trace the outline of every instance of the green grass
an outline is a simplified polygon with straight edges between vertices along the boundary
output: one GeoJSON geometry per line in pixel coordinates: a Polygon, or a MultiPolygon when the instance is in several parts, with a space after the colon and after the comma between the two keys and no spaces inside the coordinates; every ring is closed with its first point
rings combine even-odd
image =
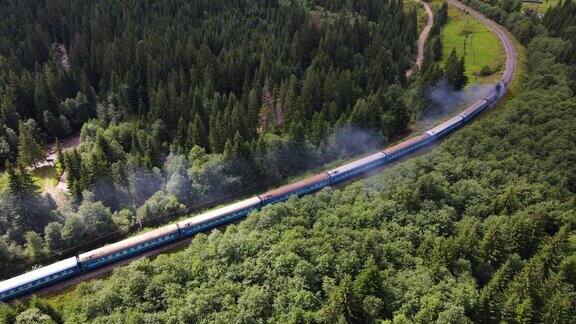
{"type": "Polygon", "coordinates": [[[466,73],[469,78],[469,84],[488,84],[495,83],[499,77],[504,64],[504,53],[496,36],[491,33],[486,27],[472,17],[450,6],[449,11],[449,20],[444,29],[443,34],[444,55],[441,64],[444,65],[452,49],[455,47],[460,57],[464,52],[466,65],[466,73]],[[478,73],[485,65],[490,67],[493,73],[491,75],[484,77],[479,76],[478,73]],[[466,45],[466,51],[463,50],[466,45]]]}
{"type": "Polygon", "coordinates": [[[41,189],[47,186],[51,187],[55,187],[58,183],[58,179],[55,168],[54,166],[45,166],[31,171],[32,178],[41,189]]]}
{"type": "MultiPolygon", "coordinates": [[[[55,187],[58,183],[58,179],[55,168],[54,166],[46,166],[30,171],[32,178],[35,183],[43,192],[46,187],[55,187]]],[[[8,175],[5,171],[0,177],[0,190],[5,190],[8,186],[8,175]]]]}
{"type": "Polygon", "coordinates": [[[530,3],[523,3],[523,7],[526,8],[532,9],[536,11],[541,13],[545,13],[547,10],[556,5],[560,1],[556,0],[542,0],[543,2],[542,4],[530,3]]]}

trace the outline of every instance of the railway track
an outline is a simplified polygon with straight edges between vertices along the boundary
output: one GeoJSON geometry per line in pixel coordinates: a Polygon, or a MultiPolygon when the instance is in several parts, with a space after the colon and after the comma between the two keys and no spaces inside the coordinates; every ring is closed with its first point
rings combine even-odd
{"type": "MultiPolygon", "coordinates": [[[[67,288],[80,282],[105,275],[109,273],[118,266],[126,264],[138,258],[144,257],[151,257],[169,251],[173,250],[184,245],[191,240],[192,237],[187,237],[149,249],[145,252],[140,252],[129,256],[123,257],[117,261],[111,262],[93,270],[88,270],[67,279],[59,279],[63,281],[56,282],[49,286],[26,294],[32,293],[42,295],[54,293],[67,288]]],[[[516,70],[517,56],[515,48],[511,37],[505,29],[487,18],[478,12],[456,0],[448,0],[451,5],[468,13],[488,27],[499,39],[504,49],[506,56],[506,61],[501,83],[499,85],[503,87],[507,87],[513,79],[516,70]]],[[[374,156],[392,156],[395,154],[402,160],[413,155],[415,151],[427,146],[422,146],[419,138],[426,138],[426,133],[435,133],[439,132],[438,128],[443,128],[442,124],[424,134],[405,141],[393,147],[367,157],[362,159],[357,160],[333,170],[327,172],[329,179],[340,177],[338,173],[345,169],[351,165],[362,165],[366,167],[369,174],[373,174],[377,171],[394,163],[390,157],[392,163],[387,163],[378,167],[372,167],[368,168],[368,162],[361,161],[378,159],[374,156]],[[416,144],[420,145],[409,150],[403,148],[416,144]],[[399,150],[409,151],[407,153],[403,153],[399,150]]],[[[279,191],[286,190],[286,187],[297,186],[298,182],[258,196],[264,206],[264,200],[269,195],[273,197],[275,191],[279,191]]],[[[216,224],[210,227],[209,230],[220,226],[222,219],[213,218],[216,224]]],[[[346,183],[358,179],[359,174],[349,179],[341,183],[346,183]]],[[[497,94],[505,90],[496,88],[494,96],[501,98],[497,94]]],[[[183,222],[190,222],[190,226],[194,226],[193,222],[199,222],[193,218],[183,222]]],[[[470,106],[462,114],[471,109],[481,101],[478,101],[470,106]]],[[[448,133],[452,128],[448,130],[446,125],[442,132],[448,133]]],[[[431,142],[429,134],[425,143],[431,142]]],[[[233,205],[228,205],[222,209],[230,208],[233,205]]],[[[100,249],[86,253],[87,254],[94,253],[100,249]]],[[[207,229],[201,229],[196,232],[205,231],[207,229]]],[[[488,106],[485,99],[484,107],[488,106]]],[[[308,181],[307,179],[299,182],[300,183],[308,181]]],[[[181,230],[183,225],[180,225],[179,230],[181,230]]],[[[237,220],[225,223],[237,222],[237,220]]],[[[235,216],[229,213],[228,216],[235,216]]],[[[317,175],[313,177],[318,177],[322,175],[317,175]]],[[[325,181],[327,176],[323,176],[325,181]]],[[[127,240],[116,243],[119,244],[127,240]]],[[[95,259],[92,261],[99,261],[95,259]]]]}

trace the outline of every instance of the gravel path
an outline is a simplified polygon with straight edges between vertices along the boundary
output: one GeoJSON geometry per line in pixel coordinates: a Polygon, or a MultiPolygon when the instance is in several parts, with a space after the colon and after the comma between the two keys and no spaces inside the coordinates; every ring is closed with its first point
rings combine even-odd
{"type": "Polygon", "coordinates": [[[409,77],[413,74],[414,70],[422,64],[424,60],[425,45],[430,33],[432,27],[434,22],[433,12],[428,2],[423,2],[424,7],[428,18],[427,22],[421,33],[417,42],[418,48],[418,53],[416,61],[414,65],[411,69],[406,72],[406,76],[409,77]]]}

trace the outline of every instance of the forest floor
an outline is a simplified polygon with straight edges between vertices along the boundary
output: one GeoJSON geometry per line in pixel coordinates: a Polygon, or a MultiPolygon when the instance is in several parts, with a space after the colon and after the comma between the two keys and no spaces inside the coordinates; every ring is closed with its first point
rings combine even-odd
{"type": "Polygon", "coordinates": [[[496,36],[489,31],[484,25],[469,15],[451,6],[448,11],[449,20],[444,28],[443,35],[444,54],[441,64],[443,66],[453,48],[455,48],[459,56],[463,54],[465,58],[466,74],[469,78],[469,84],[495,84],[500,77],[502,69],[504,65],[504,54],[501,45],[496,36]],[[483,66],[488,66],[492,72],[491,75],[483,77],[478,74],[483,66]]]}
{"type": "MultiPolygon", "coordinates": [[[[56,171],[55,162],[57,158],[56,145],[57,144],[53,143],[46,146],[45,151],[46,157],[35,166],[29,168],[32,178],[40,189],[41,193],[49,194],[55,201],[58,206],[62,205],[67,199],[68,188],[65,175],[60,176],[56,171]]],[[[61,141],[61,144],[64,151],[76,148],[80,143],[80,137],[78,133],[61,141]]],[[[2,171],[0,174],[0,188],[5,188],[8,184],[8,177],[6,173],[2,171]]]]}

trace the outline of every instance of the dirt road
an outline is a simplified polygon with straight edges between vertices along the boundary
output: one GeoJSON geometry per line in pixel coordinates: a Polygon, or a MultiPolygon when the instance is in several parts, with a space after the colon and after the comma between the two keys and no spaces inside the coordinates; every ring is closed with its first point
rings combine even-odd
{"type": "Polygon", "coordinates": [[[425,45],[430,33],[432,27],[434,22],[433,12],[428,2],[423,2],[424,7],[428,18],[427,22],[421,33],[417,42],[418,49],[418,53],[416,61],[414,65],[411,69],[406,72],[406,76],[409,77],[413,74],[414,70],[422,64],[424,60],[425,45]]]}
{"type": "MultiPolygon", "coordinates": [[[[53,165],[57,158],[56,145],[54,143],[47,146],[45,150],[46,156],[43,160],[37,163],[34,168],[40,168],[49,165],[53,165]]],[[[61,141],[61,144],[63,151],[67,151],[76,147],[80,144],[80,140],[79,135],[75,135],[65,139],[61,141]]]]}

